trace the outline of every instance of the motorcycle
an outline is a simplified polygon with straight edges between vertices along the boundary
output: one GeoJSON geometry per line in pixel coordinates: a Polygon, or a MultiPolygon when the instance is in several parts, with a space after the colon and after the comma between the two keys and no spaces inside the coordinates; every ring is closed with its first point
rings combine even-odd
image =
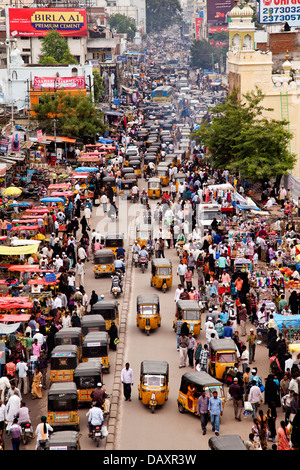
{"type": "Polygon", "coordinates": [[[152,255],[153,257],[154,250],[152,245],[146,245],[146,247],[145,248],[149,255],[149,259],[151,259],[152,255]]]}
{"type": "Polygon", "coordinates": [[[141,268],[142,273],[144,273],[146,267],[147,270],[148,264],[148,258],[146,257],[139,257],[139,265],[141,268]]]}
{"type": "Polygon", "coordinates": [[[31,186],[33,187],[24,187],[22,191],[21,198],[19,199],[30,199],[39,200],[40,198],[40,188],[35,186],[31,186]]]}
{"type": "Polygon", "coordinates": [[[136,268],[138,266],[139,258],[139,257],[138,253],[133,253],[133,262],[136,268]]]}
{"type": "Polygon", "coordinates": [[[102,433],[101,426],[99,425],[95,425],[97,426],[93,426],[91,439],[95,441],[96,447],[99,447],[100,445],[100,440],[104,438],[103,434],[102,433]]]}
{"type": "Polygon", "coordinates": [[[121,293],[120,281],[121,282],[120,276],[116,275],[114,276],[112,276],[112,286],[111,291],[115,298],[119,297],[119,296],[121,293]]]}
{"type": "Polygon", "coordinates": [[[131,202],[135,203],[138,202],[139,196],[137,192],[136,194],[132,194],[131,198],[131,202]]]}
{"type": "Polygon", "coordinates": [[[147,205],[148,203],[148,198],[147,194],[142,194],[141,197],[141,202],[143,205],[147,205]]]}
{"type": "Polygon", "coordinates": [[[30,422],[25,422],[20,425],[22,430],[21,435],[21,439],[23,444],[26,445],[28,442],[29,438],[33,438],[33,431],[32,426],[30,422]]]}

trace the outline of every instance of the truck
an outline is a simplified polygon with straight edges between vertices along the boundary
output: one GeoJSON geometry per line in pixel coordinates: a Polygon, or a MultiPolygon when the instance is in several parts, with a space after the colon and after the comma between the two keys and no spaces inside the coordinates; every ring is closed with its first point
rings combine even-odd
{"type": "Polygon", "coordinates": [[[221,205],[214,203],[204,203],[202,204],[198,204],[197,207],[197,220],[198,226],[204,228],[202,229],[206,229],[211,228],[211,224],[215,218],[218,223],[222,220],[221,205]]]}

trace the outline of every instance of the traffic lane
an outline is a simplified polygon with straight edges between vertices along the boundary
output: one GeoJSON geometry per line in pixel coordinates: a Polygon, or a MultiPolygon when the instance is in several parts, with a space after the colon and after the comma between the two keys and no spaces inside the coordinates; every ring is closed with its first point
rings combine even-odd
{"type": "MultiPolygon", "coordinates": [[[[202,435],[201,425],[198,417],[187,412],[183,414],[178,412],[177,400],[182,374],[192,370],[189,366],[179,370],[179,353],[176,349],[176,335],[172,327],[175,314],[174,294],[177,284],[176,271],[179,259],[173,248],[165,252],[173,262],[173,287],[164,294],[156,289],[150,287],[150,273],[149,268],[143,275],[138,268],[133,271],[133,295],[128,320],[127,342],[124,361],[129,361],[134,373],[134,384],[132,388],[132,402],[121,401],[118,440],[118,450],[137,450],[146,449],[161,450],[165,449],[176,450],[180,449],[184,450],[195,449],[203,450],[208,449],[208,438],[214,435],[209,424],[208,424],[206,437],[202,435]],[[168,401],[152,415],[149,409],[138,400],[138,388],[140,365],[143,359],[164,360],[169,363],[170,371],[170,392],[168,401]],[[141,293],[145,294],[157,292],[160,298],[162,319],[161,327],[150,333],[148,338],[136,325],[136,296],[141,293]],[[136,434],[136,423],[139,423],[139,432],[136,434]],[[182,430],[186,430],[183,435],[187,438],[183,439],[182,430]]],[[[235,421],[232,400],[227,400],[225,406],[224,413],[221,422],[220,434],[239,434],[245,440],[247,439],[252,427],[252,416],[243,417],[241,422],[235,421]]],[[[255,362],[251,365],[258,368],[258,373],[263,379],[267,377],[269,371],[268,360],[268,351],[265,344],[257,345],[255,362]]],[[[202,330],[196,340],[206,344],[204,325],[207,312],[202,315],[202,330]]],[[[283,415],[281,409],[277,408],[278,423],[283,415]]],[[[225,384],[224,388],[226,398],[228,393],[228,388],[225,384]]],[[[266,412],[268,406],[263,404],[262,409],[266,412]]],[[[247,333],[252,325],[247,322],[247,333]]],[[[195,275],[194,286],[197,279],[195,275]]]]}

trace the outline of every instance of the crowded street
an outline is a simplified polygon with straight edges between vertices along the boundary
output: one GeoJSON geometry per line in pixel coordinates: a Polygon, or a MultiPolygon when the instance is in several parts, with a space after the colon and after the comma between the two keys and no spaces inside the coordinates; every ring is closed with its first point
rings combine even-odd
{"type": "Polygon", "coordinates": [[[299,450],[299,409],[300,253],[298,206],[283,186],[278,190],[273,180],[262,187],[227,171],[211,167],[206,149],[194,136],[202,120],[211,121],[211,108],[227,100],[220,73],[206,74],[201,70],[190,68],[189,42],[175,25],[160,35],[148,35],[144,42],[144,53],[134,64],[136,76],[132,83],[136,101],[114,107],[105,132],[93,144],[75,145],[74,157],[44,168],[32,167],[32,180],[37,188],[43,176],[44,193],[33,199],[32,190],[23,195],[20,174],[13,171],[8,174],[2,193],[0,252],[1,413],[0,446],[5,450],[41,450],[46,449],[115,451],[166,450],[174,451],[207,450],[220,447],[248,450],[299,450]],[[20,439],[13,437],[20,431],[20,439]]]}

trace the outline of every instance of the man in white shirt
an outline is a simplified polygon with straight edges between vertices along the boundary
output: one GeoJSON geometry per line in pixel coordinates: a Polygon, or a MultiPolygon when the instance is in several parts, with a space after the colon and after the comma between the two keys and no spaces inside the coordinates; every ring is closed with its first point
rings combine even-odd
{"type": "Polygon", "coordinates": [[[79,258],[77,263],[75,267],[75,272],[78,277],[79,284],[83,286],[84,288],[84,280],[85,268],[84,264],[80,258],[79,258]]]}
{"type": "Polygon", "coordinates": [[[43,334],[38,330],[40,329],[36,329],[36,331],[33,337],[33,341],[34,340],[36,339],[39,345],[40,344],[42,347],[45,341],[45,338],[43,334]]]}
{"type": "Polygon", "coordinates": [[[121,372],[121,380],[123,384],[123,390],[124,396],[126,401],[131,401],[131,387],[133,384],[133,372],[131,368],[130,369],[130,364],[127,362],[121,372]]]}
{"type": "Polygon", "coordinates": [[[78,257],[83,263],[87,257],[87,255],[86,251],[82,245],[79,245],[78,250],[78,257]]]}
{"type": "Polygon", "coordinates": [[[183,285],[184,287],[185,277],[184,277],[186,270],[187,272],[187,265],[183,263],[182,259],[179,264],[177,270],[177,275],[179,275],[182,287],[183,285]]]}
{"type": "Polygon", "coordinates": [[[181,284],[178,284],[178,286],[175,292],[174,296],[174,300],[175,304],[180,298],[180,295],[184,290],[181,284]]]}
{"type": "Polygon", "coordinates": [[[17,385],[20,391],[21,391],[22,385],[23,383],[23,393],[25,396],[28,392],[28,378],[27,374],[28,368],[27,364],[21,359],[16,365],[16,370],[18,377],[18,385],[17,385]]]}

